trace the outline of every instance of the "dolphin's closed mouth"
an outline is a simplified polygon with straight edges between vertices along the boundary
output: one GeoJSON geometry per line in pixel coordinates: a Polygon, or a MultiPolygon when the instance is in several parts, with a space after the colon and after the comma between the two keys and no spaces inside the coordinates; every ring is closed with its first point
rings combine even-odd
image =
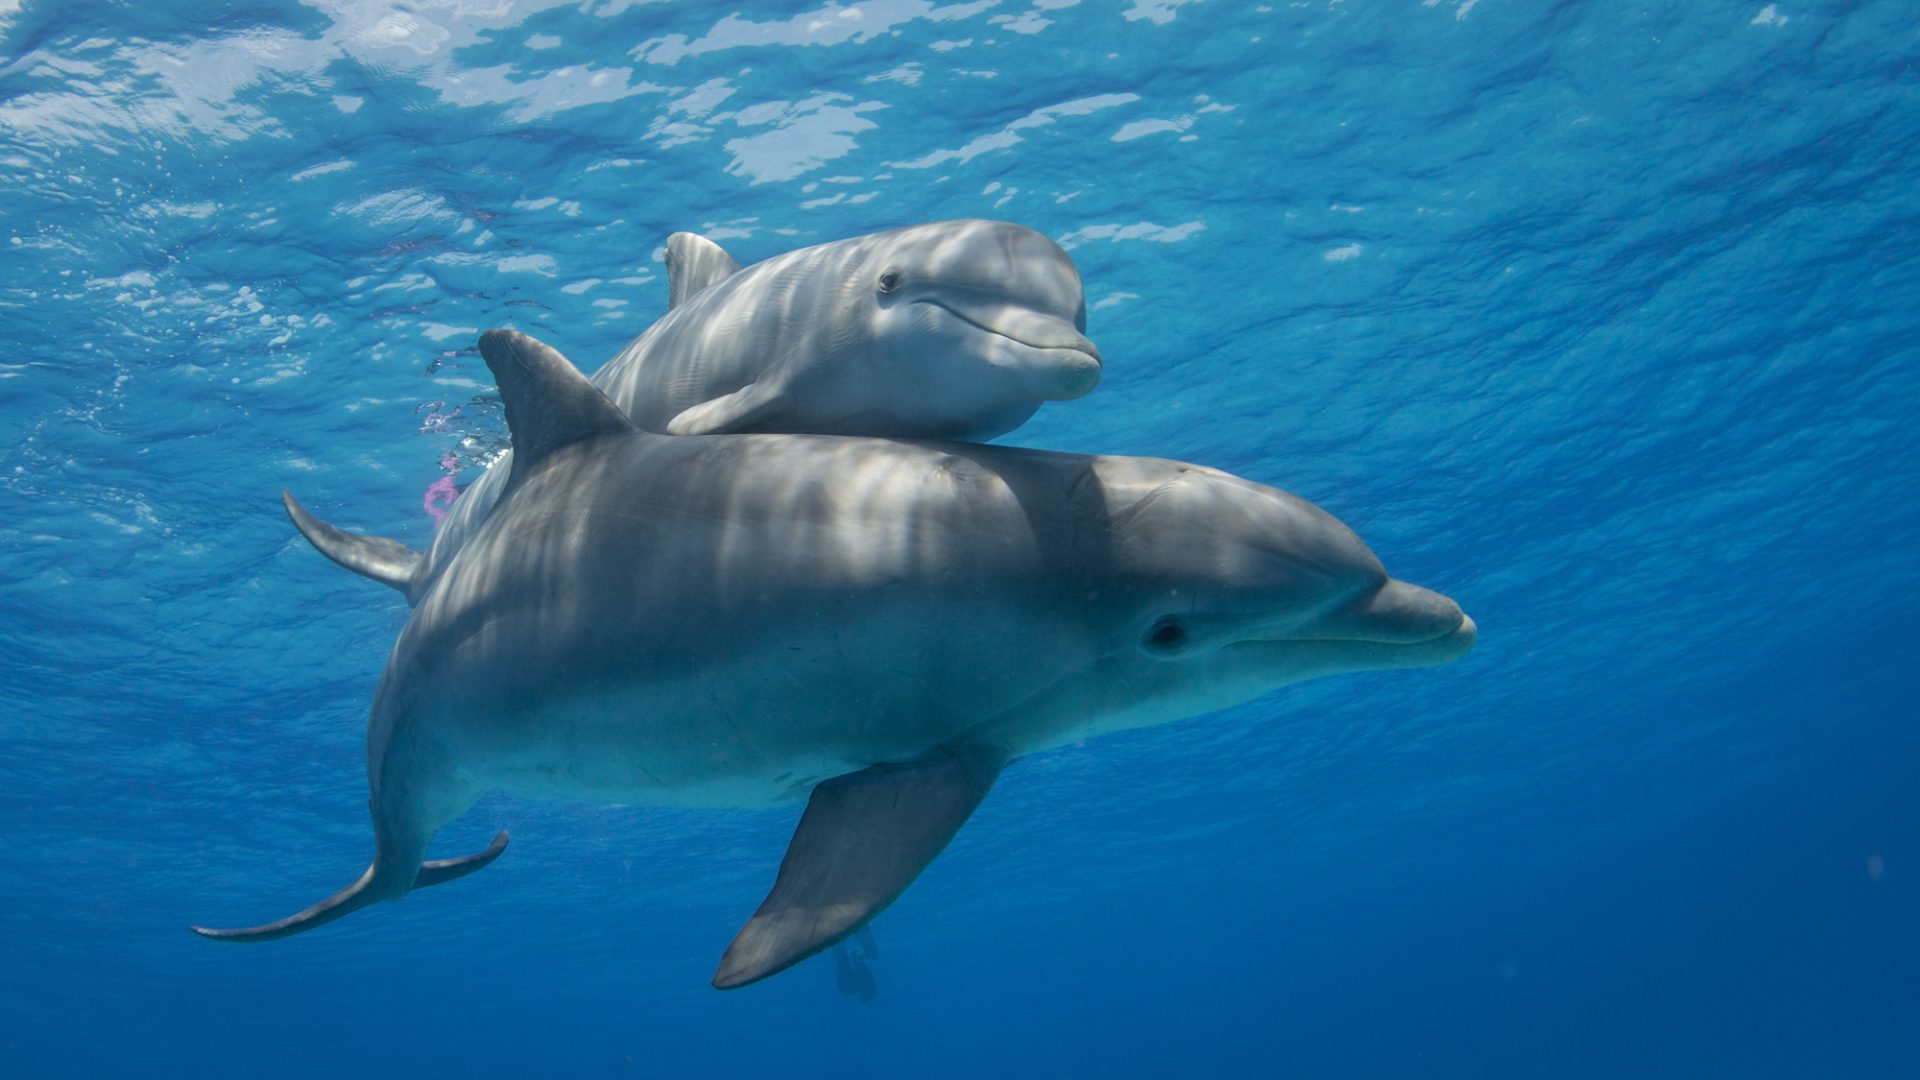
{"type": "Polygon", "coordinates": [[[941,300],[928,298],[916,301],[937,307],[978,329],[1035,349],[1064,349],[1084,353],[1098,363],[1101,359],[1099,351],[1092,341],[1073,329],[1071,321],[1013,305],[1003,305],[995,307],[991,323],[941,300]]]}
{"type": "Polygon", "coordinates": [[[1422,657],[1422,663],[1416,666],[1445,663],[1465,655],[1472,650],[1477,642],[1477,626],[1473,619],[1462,612],[1454,625],[1417,639],[1388,642],[1368,638],[1355,639],[1362,643],[1382,645],[1390,649],[1398,649],[1422,657]]]}
{"type": "Polygon", "coordinates": [[[1462,658],[1473,650],[1477,641],[1477,624],[1463,612],[1456,624],[1418,639],[1403,637],[1397,640],[1383,640],[1379,637],[1353,636],[1330,636],[1234,642],[1224,647],[1229,651],[1252,650],[1272,656],[1289,656],[1308,663],[1316,657],[1337,663],[1345,670],[1405,668],[1440,666],[1462,658]]]}

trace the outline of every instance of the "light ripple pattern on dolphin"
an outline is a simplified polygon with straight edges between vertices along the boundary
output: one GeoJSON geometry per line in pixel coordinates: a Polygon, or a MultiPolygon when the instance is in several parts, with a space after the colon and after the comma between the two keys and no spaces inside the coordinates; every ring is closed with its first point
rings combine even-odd
{"type": "Polygon", "coordinates": [[[495,330],[481,337],[518,451],[497,507],[421,596],[389,657],[369,716],[368,759],[376,858],[356,883],[299,914],[256,928],[199,932],[238,941],[279,938],[486,865],[505,841],[466,859],[427,863],[430,838],[487,791],[671,806],[754,807],[808,800],[770,894],[729,947],[712,982],[725,990],[763,979],[851,935],[893,901],[951,840],[1006,766],[1021,756],[1101,734],[1182,719],[1327,674],[1450,663],[1471,651],[1477,628],[1451,599],[1390,577],[1362,540],[1330,514],[1295,496],[1212,469],[1161,459],[1077,455],[973,444],[809,435],[668,436],[641,431],[557,352],[518,332],[495,330]]]}
{"type": "MultiPolygon", "coordinates": [[[[774,432],[984,441],[1019,427],[1045,402],[1077,398],[1093,390],[1101,375],[1100,352],[1086,336],[1086,306],[1080,278],[1068,254],[1046,236],[1015,223],[973,219],[922,224],[798,249],[741,269],[719,245],[690,233],[674,234],[667,250],[673,308],[591,377],[642,430],[680,434],[774,432]]],[[[471,535],[497,499],[512,455],[508,453],[455,502],[413,580],[401,587],[413,599],[471,535]]]]}

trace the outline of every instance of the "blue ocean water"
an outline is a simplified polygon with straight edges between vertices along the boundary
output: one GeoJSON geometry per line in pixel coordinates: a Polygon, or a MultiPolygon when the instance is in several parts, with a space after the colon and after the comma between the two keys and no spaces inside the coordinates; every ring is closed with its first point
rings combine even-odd
{"type": "Polygon", "coordinates": [[[1,1066],[9,1076],[727,1076],[1920,1076],[1920,748],[1911,639],[1920,499],[1920,19],[1910,1],[1040,0],[677,3],[624,0],[261,0],[190,5],[0,0],[0,820],[1,1066]],[[1044,408],[1010,443],[1192,459],[1300,493],[1351,523],[1396,575],[1453,595],[1480,623],[1478,651],[1453,667],[1322,679],[1235,709],[1016,762],[950,849],[877,923],[876,999],[843,997],[826,958],[735,994],[707,988],[718,953],[764,893],[796,817],[486,799],[438,841],[451,854],[510,828],[515,844],[486,874],[269,946],[217,946],[185,929],[277,918],[334,890],[366,863],[364,713],[405,603],[327,563],[293,533],[276,503],[283,486],[338,524],[426,545],[436,481],[470,481],[506,433],[473,339],[487,326],[518,325],[593,368],[666,309],[663,238],[691,228],[747,260],[896,225],[974,215],[1018,220],[1060,240],[1080,267],[1108,374],[1091,397],[1044,408]]]}

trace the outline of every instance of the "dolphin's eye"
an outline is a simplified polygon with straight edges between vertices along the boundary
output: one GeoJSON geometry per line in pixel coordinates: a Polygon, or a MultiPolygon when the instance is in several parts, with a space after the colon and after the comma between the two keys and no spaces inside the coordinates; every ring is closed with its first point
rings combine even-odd
{"type": "Polygon", "coordinates": [[[902,276],[898,270],[889,269],[883,272],[878,279],[878,289],[883,294],[891,293],[897,289],[901,282],[902,276]]]}
{"type": "Polygon", "coordinates": [[[1144,646],[1152,651],[1166,653],[1178,652],[1188,644],[1188,632],[1183,622],[1177,616],[1164,616],[1156,621],[1148,631],[1143,641],[1144,646]]]}

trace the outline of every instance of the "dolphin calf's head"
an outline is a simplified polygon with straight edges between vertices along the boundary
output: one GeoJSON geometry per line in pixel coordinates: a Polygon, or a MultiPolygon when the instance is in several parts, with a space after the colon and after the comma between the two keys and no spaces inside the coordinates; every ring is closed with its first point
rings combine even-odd
{"type": "MultiPolygon", "coordinates": [[[[844,283],[843,297],[862,311],[875,371],[901,372],[936,397],[958,402],[1002,397],[1019,416],[997,421],[1003,432],[1023,421],[1041,401],[1074,399],[1091,392],[1101,377],[1101,354],[1085,335],[1086,305],[1080,278],[1070,258],[1056,243],[1036,231],[1006,222],[967,220],[910,227],[868,238],[844,283]]],[[[979,430],[940,433],[977,438],[979,430]]]]}
{"type": "Polygon", "coordinates": [[[1100,535],[1108,550],[1094,558],[1110,567],[1097,594],[1084,597],[1091,624],[1104,635],[1082,680],[1070,679],[1062,687],[1095,705],[1091,733],[1144,726],[1238,703],[1291,683],[1344,672],[1444,664],[1470,652],[1477,629],[1454,600],[1390,576],[1360,537],[1332,515],[1288,493],[1207,468],[1153,459],[1102,458],[1098,468],[1107,501],[1107,527],[1100,535]]]}

